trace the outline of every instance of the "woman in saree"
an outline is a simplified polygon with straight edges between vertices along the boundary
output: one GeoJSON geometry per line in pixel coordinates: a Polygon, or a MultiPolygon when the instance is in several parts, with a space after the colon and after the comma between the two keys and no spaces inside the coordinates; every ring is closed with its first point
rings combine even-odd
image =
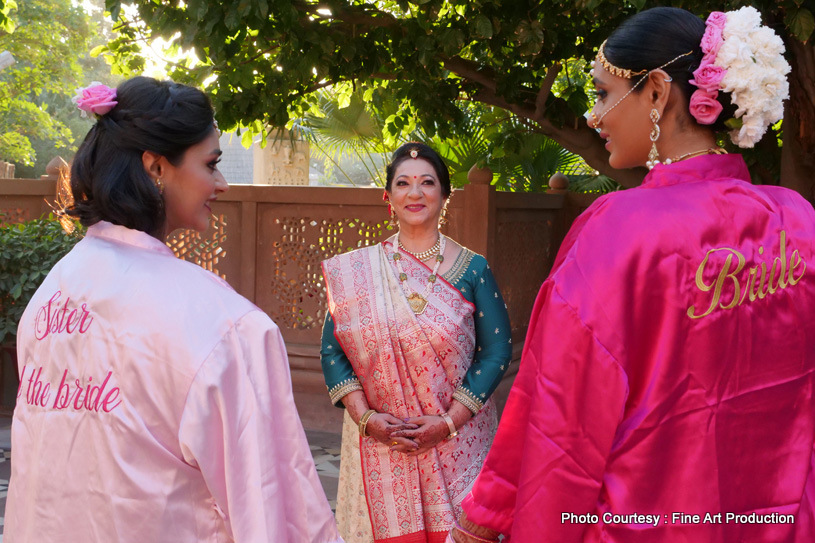
{"type": "Polygon", "coordinates": [[[486,259],[439,233],[439,222],[451,191],[448,169],[437,153],[422,143],[407,143],[395,151],[387,168],[385,199],[398,223],[398,232],[380,244],[336,256],[323,262],[329,309],[322,336],[321,360],[331,402],[345,408],[337,512],[341,533],[348,542],[442,542],[461,510],[459,505],[475,480],[497,428],[496,410],[490,397],[508,367],[512,351],[510,325],[505,305],[486,259]]]}

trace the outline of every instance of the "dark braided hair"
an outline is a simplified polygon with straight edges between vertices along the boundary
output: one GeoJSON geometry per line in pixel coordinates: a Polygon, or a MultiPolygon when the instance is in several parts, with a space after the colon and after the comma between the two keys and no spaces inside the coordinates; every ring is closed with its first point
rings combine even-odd
{"type": "Polygon", "coordinates": [[[187,149],[208,137],[214,127],[213,109],[207,96],[198,89],[169,81],[161,81],[147,77],[133,77],[117,87],[117,105],[108,113],[99,117],[80,146],[72,163],[70,184],[73,201],[64,212],[78,218],[85,227],[103,220],[157,236],[164,229],[165,213],[162,197],[154,181],[145,170],[142,159],[144,151],[150,151],[165,157],[173,165],[179,165],[187,149]]]}

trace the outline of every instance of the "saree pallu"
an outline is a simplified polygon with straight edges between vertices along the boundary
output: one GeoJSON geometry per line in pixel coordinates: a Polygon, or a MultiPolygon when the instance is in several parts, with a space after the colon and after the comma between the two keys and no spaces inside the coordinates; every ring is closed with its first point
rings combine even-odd
{"type": "MultiPolygon", "coordinates": [[[[472,362],[475,348],[474,307],[451,285],[439,277],[433,284],[425,311],[417,316],[410,308],[399,280],[391,246],[388,242],[333,257],[322,264],[328,295],[328,305],[335,323],[335,335],[354,368],[371,408],[401,418],[441,414],[449,409],[453,394],[472,362]]],[[[360,452],[365,493],[375,541],[391,543],[441,543],[461,511],[460,503],[471,488],[495,433],[497,418],[493,402],[488,401],[484,408],[460,428],[457,437],[442,442],[426,454],[416,457],[393,451],[371,437],[360,438],[360,452]]],[[[410,288],[415,292],[423,293],[431,270],[409,255],[402,255],[402,263],[410,288]]]]}

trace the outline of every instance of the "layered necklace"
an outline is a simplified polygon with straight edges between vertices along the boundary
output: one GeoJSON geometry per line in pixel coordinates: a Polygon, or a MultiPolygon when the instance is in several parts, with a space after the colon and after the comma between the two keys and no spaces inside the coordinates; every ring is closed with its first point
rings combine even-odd
{"type": "Polygon", "coordinates": [[[441,233],[433,246],[426,250],[421,252],[414,252],[406,249],[404,245],[397,239],[399,249],[410,254],[420,261],[423,261],[440,254],[441,233]]]}
{"type": "Polygon", "coordinates": [[[409,305],[414,313],[418,315],[422,314],[426,309],[428,302],[428,297],[437,278],[437,273],[440,266],[444,259],[443,255],[446,242],[446,237],[440,234],[436,242],[430,249],[417,253],[406,250],[399,240],[399,235],[397,232],[394,245],[397,249],[392,256],[399,272],[399,279],[409,305]],[[419,260],[426,260],[435,255],[435,264],[422,294],[417,293],[411,289],[408,283],[408,277],[403,268],[401,263],[402,255],[400,249],[414,256],[419,260]]]}

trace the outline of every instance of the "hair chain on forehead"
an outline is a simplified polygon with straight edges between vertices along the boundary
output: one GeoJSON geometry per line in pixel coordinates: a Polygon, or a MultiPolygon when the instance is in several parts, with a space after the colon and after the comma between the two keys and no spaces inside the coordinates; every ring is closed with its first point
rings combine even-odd
{"type": "Polygon", "coordinates": [[[607,71],[613,75],[627,79],[631,79],[633,76],[647,73],[648,70],[645,69],[635,72],[629,69],[620,68],[610,63],[606,58],[604,54],[604,47],[607,41],[605,39],[599,48],[596,56],[596,60],[591,62],[591,66],[594,67],[598,61],[607,71]]]}
{"type": "MultiPolygon", "coordinates": [[[[604,111],[598,119],[593,113],[593,128],[598,128],[599,124],[608,113],[616,107],[640,85],[647,79],[651,72],[665,68],[679,59],[692,54],[692,50],[686,53],[680,54],[669,61],[651,70],[642,70],[634,73],[630,70],[619,68],[608,62],[603,53],[603,49],[606,42],[605,40],[598,51],[597,59],[610,74],[629,79],[634,75],[643,74],[625,95],[624,95],[612,106],[604,111]]],[[[667,82],[672,82],[672,78],[664,80],[667,82]]],[[[592,61],[591,65],[595,66],[595,61],[592,61]]]]}

